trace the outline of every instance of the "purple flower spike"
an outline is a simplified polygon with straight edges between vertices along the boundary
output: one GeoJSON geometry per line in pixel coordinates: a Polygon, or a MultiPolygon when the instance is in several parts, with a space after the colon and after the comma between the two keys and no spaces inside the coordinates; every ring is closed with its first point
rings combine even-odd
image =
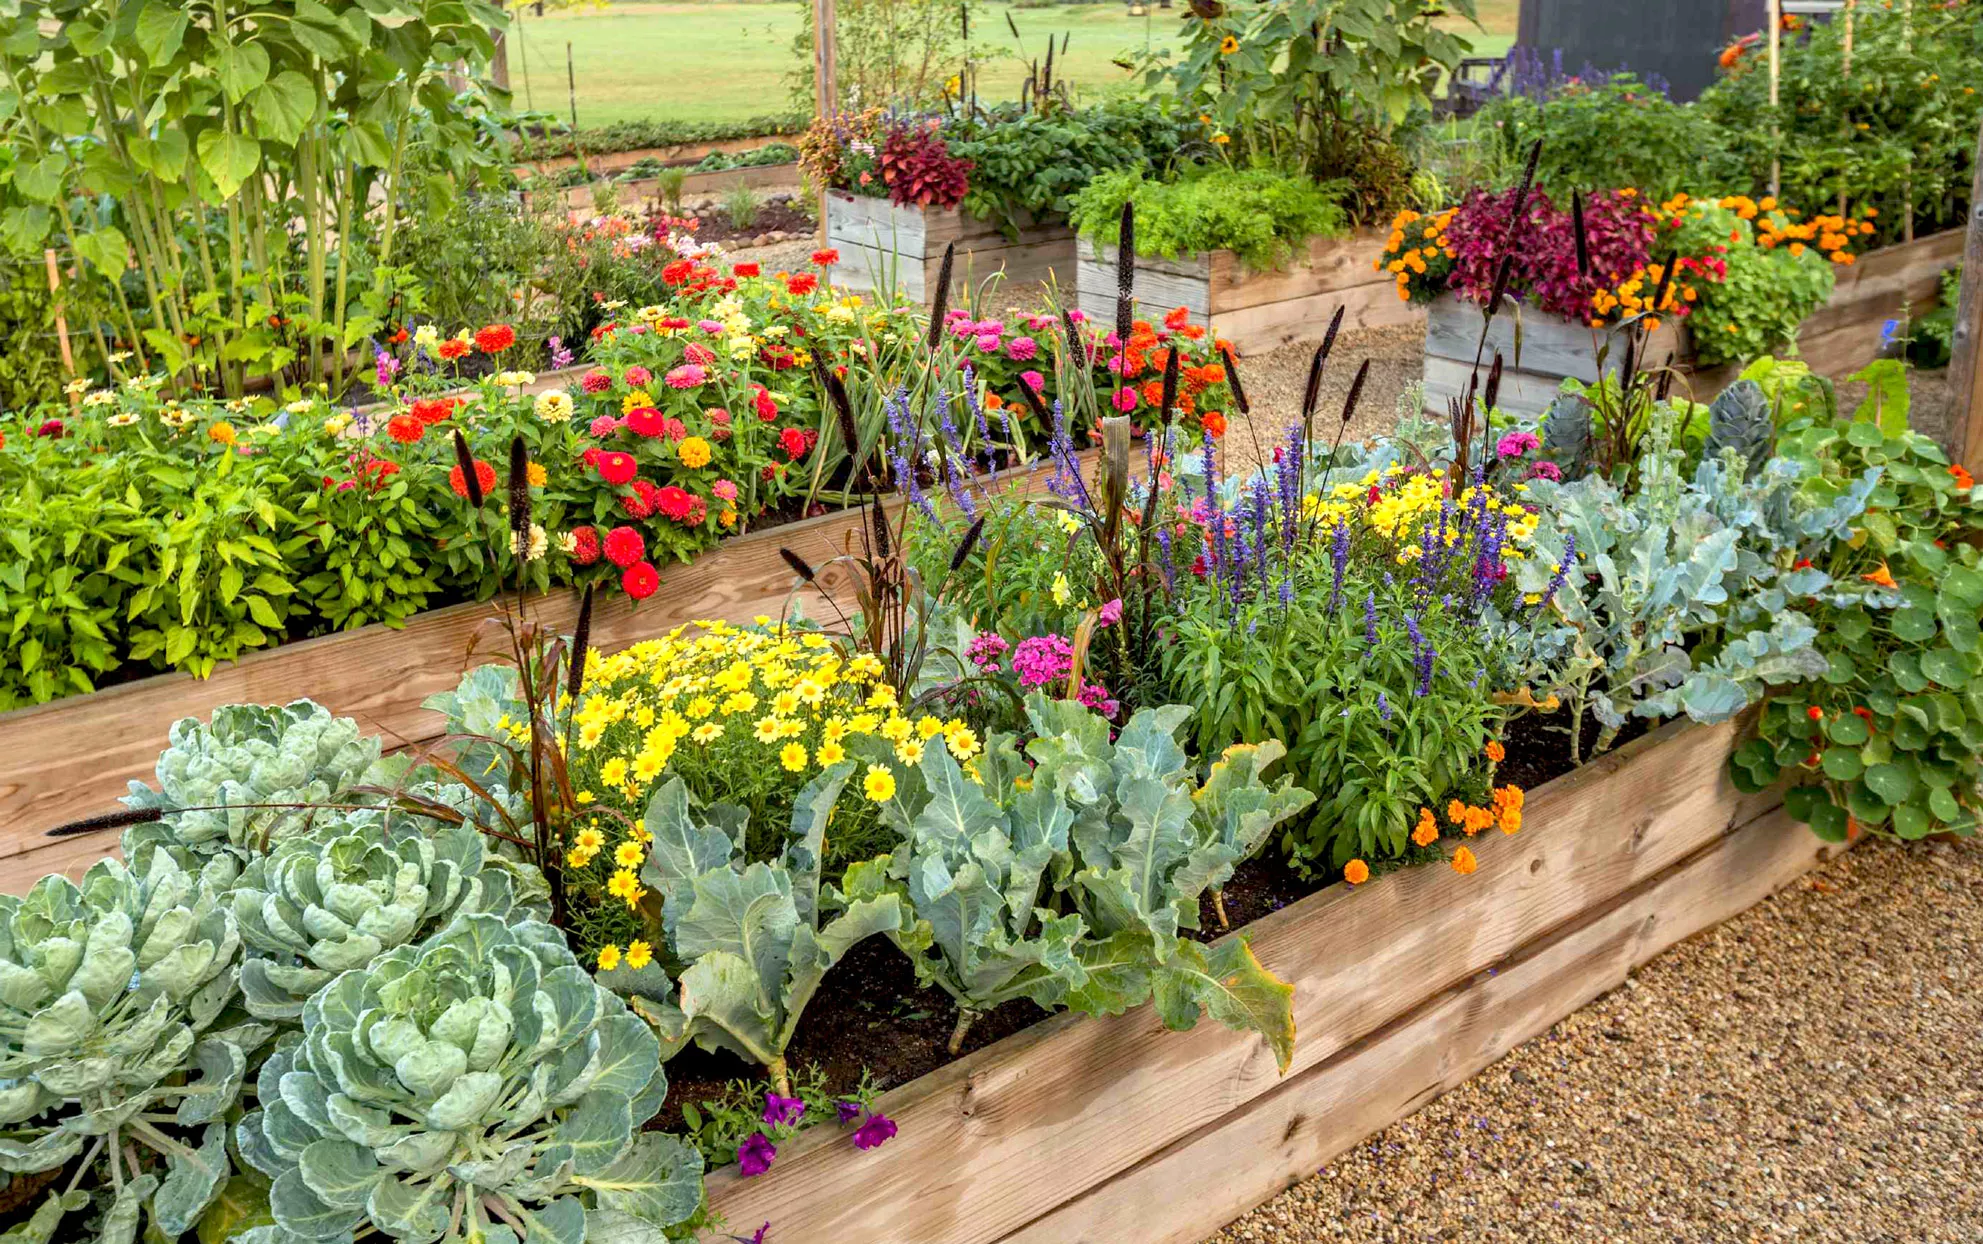
{"type": "Polygon", "coordinates": [[[805,1103],[800,1098],[786,1097],[773,1093],[767,1093],[762,1119],[765,1124],[775,1127],[795,1124],[803,1118],[806,1112],[805,1103]]]}
{"type": "Polygon", "coordinates": [[[878,1148],[896,1135],[898,1126],[884,1115],[875,1112],[854,1132],[853,1141],[856,1148],[864,1151],[878,1148]]]}
{"type": "Polygon", "coordinates": [[[1109,627],[1120,622],[1123,610],[1123,603],[1120,597],[1109,601],[1101,607],[1098,613],[1098,622],[1101,627],[1109,627]]]}
{"type": "Polygon", "coordinates": [[[777,1152],[775,1145],[761,1132],[754,1132],[738,1146],[737,1155],[740,1174],[745,1177],[755,1177],[767,1172],[771,1167],[777,1152]]]}
{"type": "Polygon", "coordinates": [[[1366,631],[1366,642],[1369,649],[1374,651],[1378,642],[1375,598],[1373,589],[1367,596],[1365,609],[1366,631]]]}

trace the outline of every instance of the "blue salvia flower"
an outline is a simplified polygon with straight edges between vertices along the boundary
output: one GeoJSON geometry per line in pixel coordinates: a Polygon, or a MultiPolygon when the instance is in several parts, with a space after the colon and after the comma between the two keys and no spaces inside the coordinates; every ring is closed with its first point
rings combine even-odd
{"type": "Polygon", "coordinates": [[[1302,429],[1297,425],[1289,429],[1287,442],[1282,448],[1281,460],[1278,466],[1278,481],[1282,543],[1284,551],[1292,551],[1300,523],[1300,483],[1301,465],[1299,459],[1302,429]]]}
{"type": "Polygon", "coordinates": [[[1269,544],[1267,528],[1271,507],[1270,491],[1264,477],[1255,476],[1252,493],[1252,519],[1254,530],[1254,554],[1256,562],[1256,573],[1262,586],[1266,584],[1268,573],[1268,554],[1269,544]]]}
{"type": "Polygon", "coordinates": [[[988,473],[996,467],[991,435],[987,419],[976,392],[974,368],[967,362],[963,367],[964,394],[967,408],[975,424],[979,440],[979,457],[988,473]]]}
{"type": "Polygon", "coordinates": [[[1385,721],[1390,721],[1392,714],[1391,706],[1385,693],[1381,690],[1378,694],[1378,706],[1381,718],[1385,721]]]}
{"type": "Polygon", "coordinates": [[[1207,506],[1208,518],[1213,536],[1215,568],[1222,577],[1230,571],[1224,517],[1220,507],[1215,445],[1214,438],[1207,432],[1202,436],[1205,480],[1207,489],[1207,506]]]}
{"type": "Polygon", "coordinates": [[[1553,600],[1555,594],[1564,585],[1569,569],[1575,560],[1576,546],[1574,533],[1568,533],[1566,537],[1563,556],[1545,591],[1535,607],[1537,612],[1547,608],[1553,600]]]}
{"type": "Polygon", "coordinates": [[[1174,591],[1174,567],[1172,559],[1172,540],[1169,525],[1159,525],[1156,536],[1160,554],[1160,567],[1166,592],[1170,593],[1174,591]]]}
{"type": "Polygon", "coordinates": [[[1057,398],[1052,407],[1052,426],[1049,448],[1056,469],[1048,485],[1051,493],[1071,503],[1088,504],[1088,494],[1075,457],[1062,403],[1057,398]]]}
{"type": "Polygon", "coordinates": [[[1477,668],[1476,672],[1469,684],[1469,690],[1477,689],[1484,676],[1485,671],[1483,666],[1477,668]]]}
{"type": "Polygon", "coordinates": [[[890,429],[890,462],[899,486],[905,490],[910,501],[929,519],[936,520],[938,515],[934,505],[924,493],[903,449],[909,438],[908,432],[912,419],[908,406],[909,399],[906,389],[898,389],[894,396],[884,401],[884,408],[890,429]]]}
{"type": "Polygon", "coordinates": [[[1365,609],[1366,633],[1366,643],[1368,648],[1374,652],[1378,642],[1377,627],[1377,617],[1374,590],[1367,595],[1365,609]]]}
{"type": "Polygon", "coordinates": [[[1012,460],[1016,463],[1019,455],[1019,443],[1012,420],[1009,406],[1001,408],[1000,412],[1005,442],[1012,456],[1012,460]]]}
{"type": "Polygon", "coordinates": [[[1284,572],[1280,578],[1279,587],[1279,599],[1284,613],[1292,606],[1294,596],[1293,577],[1291,572],[1284,572]]]}

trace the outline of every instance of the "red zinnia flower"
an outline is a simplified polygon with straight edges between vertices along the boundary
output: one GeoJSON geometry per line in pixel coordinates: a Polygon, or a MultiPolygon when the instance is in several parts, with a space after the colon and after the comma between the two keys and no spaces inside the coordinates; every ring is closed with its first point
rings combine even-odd
{"type": "Polygon", "coordinates": [[[767,390],[760,386],[754,386],[753,407],[760,420],[768,423],[776,420],[779,414],[779,408],[767,390]]]}
{"type": "Polygon", "coordinates": [[[622,452],[600,452],[594,463],[602,479],[609,484],[620,485],[629,483],[637,473],[637,461],[632,455],[622,452]]]}
{"type": "Polygon", "coordinates": [[[693,264],[687,260],[677,260],[665,266],[662,273],[663,282],[671,287],[679,286],[688,280],[693,270],[693,264]]]}
{"type": "Polygon", "coordinates": [[[391,439],[398,443],[407,444],[415,443],[422,439],[425,429],[425,424],[413,414],[403,413],[394,416],[387,422],[387,432],[391,439]]]}
{"type": "MultiPolygon", "coordinates": [[[[483,495],[487,496],[495,490],[497,483],[496,471],[492,465],[479,459],[474,462],[475,475],[483,495]]],[[[466,498],[469,494],[465,479],[460,466],[457,465],[450,470],[449,479],[451,489],[456,495],[466,498]]]]}
{"type": "Polygon", "coordinates": [[[642,561],[627,568],[622,578],[622,586],[630,598],[638,601],[651,597],[658,588],[659,582],[658,571],[648,562],[642,561]]]}
{"type": "Polygon", "coordinates": [[[606,535],[603,547],[605,558],[614,565],[625,568],[641,561],[645,554],[645,540],[637,529],[626,526],[618,526],[606,535]]]}
{"type": "Polygon", "coordinates": [[[464,356],[473,348],[470,343],[458,338],[450,338],[438,344],[437,351],[439,358],[445,361],[451,361],[456,360],[464,356]]]}
{"type": "Polygon", "coordinates": [[[459,403],[457,399],[449,398],[415,400],[410,409],[412,416],[425,426],[431,426],[444,421],[452,415],[459,403]]]}
{"type": "Polygon", "coordinates": [[[780,444],[790,457],[796,460],[808,450],[807,439],[803,430],[793,427],[787,427],[780,432],[780,444]]]}
{"type": "Polygon", "coordinates": [[[801,273],[789,277],[786,283],[788,292],[795,296],[802,296],[810,294],[817,289],[818,283],[816,276],[810,273],[801,273]]]}
{"type": "Polygon", "coordinates": [[[666,419],[658,409],[651,407],[638,407],[625,414],[625,427],[639,436],[650,438],[661,436],[664,432],[666,419]]]}
{"type": "Polygon", "coordinates": [[[839,264],[841,257],[837,249],[828,248],[814,251],[810,259],[816,266],[827,267],[839,264]]]}
{"type": "Polygon", "coordinates": [[[612,377],[604,371],[595,369],[584,376],[581,381],[581,389],[588,394],[595,394],[607,391],[612,387],[613,383],[612,377]]]}
{"type": "Polygon", "coordinates": [[[573,546],[571,556],[573,563],[580,565],[592,565],[598,561],[602,553],[601,543],[597,529],[590,526],[581,526],[572,531],[573,546]]]}
{"type": "Polygon", "coordinates": [[[761,270],[759,264],[755,262],[740,262],[733,265],[733,272],[735,276],[744,278],[755,277],[759,275],[761,270]]]}
{"type": "Polygon", "coordinates": [[[655,501],[660,512],[670,519],[679,522],[688,516],[693,507],[691,495],[680,487],[671,485],[656,490],[655,501]]]}
{"type": "Polygon", "coordinates": [[[659,505],[659,494],[661,490],[647,480],[637,478],[632,484],[633,495],[620,497],[619,502],[622,509],[633,518],[650,518],[656,512],[659,505]]]}
{"type": "Polygon", "coordinates": [[[499,353],[511,347],[517,341],[514,329],[506,324],[495,324],[486,326],[476,332],[474,339],[476,347],[486,353],[493,354],[499,353]]]}

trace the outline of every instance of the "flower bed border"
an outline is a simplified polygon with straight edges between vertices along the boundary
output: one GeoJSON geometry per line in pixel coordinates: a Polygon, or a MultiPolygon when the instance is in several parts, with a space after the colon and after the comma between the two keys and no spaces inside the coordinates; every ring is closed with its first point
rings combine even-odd
{"type": "MultiPolygon", "coordinates": [[[[1497,316],[1488,327],[1486,346],[1481,348],[1481,312],[1479,307],[1450,292],[1439,296],[1427,308],[1427,328],[1423,368],[1425,409],[1444,416],[1449,400],[1463,397],[1473,374],[1477,349],[1484,368],[1500,352],[1505,363],[1496,405],[1505,412],[1537,417],[1551,404],[1566,376],[1588,381],[1595,371],[1592,332],[1607,331],[1612,339],[1605,366],[1607,374],[1619,373],[1626,355],[1624,338],[1615,330],[1600,330],[1527,306],[1497,316]]],[[[1686,368],[1692,361],[1691,338],[1681,323],[1668,319],[1653,332],[1639,353],[1642,368],[1665,366],[1670,356],[1675,366],[1686,368]]],[[[1700,401],[1714,395],[1695,393],[1700,401]]]]}
{"type": "Polygon", "coordinates": [[[1294,986],[1298,1039],[1290,1072],[1281,1078],[1262,1039],[1206,1023],[1185,1034],[1164,1031],[1147,1006],[1112,1020],[1060,1014],[885,1095],[878,1104],[901,1128],[896,1144],[862,1154],[831,1126],[804,1134],[785,1149],[770,1174],[746,1181],[731,1168],[710,1177],[711,1202],[736,1232],[770,1221],[772,1241],[861,1240],[869,1244],[1192,1244],[1548,1027],[1670,945],[1752,905],[1838,851],[1788,819],[1777,793],[1744,797],[1727,780],[1724,767],[1745,723],[1707,727],[1674,723],[1530,793],[1523,832],[1476,839],[1477,875],[1434,866],[1392,874],[1355,889],[1339,883],[1252,924],[1246,931],[1261,961],[1294,986]]]}
{"type": "Polygon", "coordinates": [[[956,243],[951,306],[964,305],[963,296],[994,273],[1004,271],[1006,282],[1064,280],[1074,277],[1077,239],[1065,220],[1046,224],[1025,215],[1016,241],[1003,234],[997,225],[959,211],[899,206],[886,199],[858,197],[838,190],[826,194],[826,244],[840,251],[841,259],[834,271],[835,287],[858,292],[874,289],[891,275],[906,299],[930,305],[947,243],[956,243]]]}
{"type": "MultiPolygon", "coordinates": [[[[795,161],[739,168],[689,172],[681,189],[684,197],[717,193],[743,186],[758,188],[781,186],[798,186],[801,182],[800,166],[795,161]]],[[[621,203],[659,204],[659,178],[642,178],[626,182],[595,182],[548,191],[524,191],[526,204],[554,195],[566,211],[583,211],[592,208],[594,187],[605,183],[614,189],[621,203]]]]}
{"type": "MultiPolygon", "coordinates": [[[[1426,318],[1423,308],[1399,300],[1392,275],[1370,269],[1371,258],[1382,251],[1387,231],[1363,228],[1341,238],[1311,237],[1303,259],[1282,272],[1252,272],[1229,250],[1217,250],[1179,260],[1137,256],[1137,285],[1141,304],[1151,312],[1185,305],[1243,353],[1262,353],[1302,340],[1319,340],[1338,306],[1344,309],[1344,328],[1358,329],[1419,324],[1426,318]]],[[[1116,248],[1082,239],[1076,269],[1077,301],[1083,312],[1105,323],[1113,323],[1117,283],[1116,248]]]]}
{"type": "MultiPolygon", "coordinates": [[[[172,722],[187,716],[206,717],[220,705],[313,699],[398,748],[418,746],[443,734],[443,719],[420,706],[426,696],[454,688],[467,668],[496,658],[471,646],[497,607],[493,602],[470,602],[421,613],[399,630],[376,624],[255,652],[201,680],[177,671],[0,714],[0,893],[23,893],[43,875],[58,871],[77,878],[89,864],[116,852],[114,829],[51,840],[44,831],[61,823],[114,809],[130,780],[150,781],[172,722]]],[[[638,608],[618,592],[601,594],[595,605],[590,642],[607,652],[702,618],[744,622],[760,614],[779,615],[798,581],[777,550],[788,547],[821,568],[818,580],[832,591],[845,587],[846,572],[825,564],[843,552],[860,521],[858,511],[845,510],[726,538],[691,561],[664,570],[661,592],[638,608]]],[[[546,626],[569,631],[576,618],[578,594],[564,589],[531,600],[532,617],[546,626]]],[[[993,487],[1040,491],[1053,474],[1050,464],[1002,474],[993,487]]],[[[820,613],[822,595],[808,588],[797,597],[811,616],[820,613]]]]}

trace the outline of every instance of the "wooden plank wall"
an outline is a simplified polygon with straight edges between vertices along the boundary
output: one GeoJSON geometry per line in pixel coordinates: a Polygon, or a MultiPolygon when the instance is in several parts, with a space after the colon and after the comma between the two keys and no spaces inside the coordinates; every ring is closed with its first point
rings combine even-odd
{"type": "Polygon", "coordinates": [[[885,199],[859,197],[836,191],[827,196],[827,239],[843,255],[835,273],[836,284],[852,289],[873,290],[893,282],[909,300],[930,304],[947,244],[956,243],[950,305],[955,306],[996,273],[1009,282],[1073,281],[1075,273],[1075,237],[1065,221],[1042,222],[1028,215],[1020,219],[1017,239],[1006,236],[995,224],[956,210],[934,210],[899,206],[885,199]]]}
{"type": "MultiPolygon", "coordinates": [[[[1392,276],[1371,266],[1388,236],[1383,231],[1361,230],[1343,239],[1310,238],[1304,256],[1283,271],[1255,272],[1246,268],[1232,252],[1221,250],[1177,260],[1138,256],[1136,289],[1147,316],[1184,305],[1244,353],[1264,353],[1296,342],[1321,340],[1337,307],[1345,309],[1344,327],[1352,330],[1416,324],[1425,320],[1423,309],[1398,299],[1392,276]]],[[[1076,282],[1078,306],[1104,323],[1113,321],[1117,281],[1116,248],[1082,241],[1076,282]]]]}
{"type": "MultiPolygon", "coordinates": [[[[465,670],[496,658],[469,650],[479,628],[497,612],[494,603],[459,605],[418,615],[401,630],[376,625],[258,652],[219,669],[206,681],[177,673],[154,676],[95,693],[0,714],[0,892],[20,893],[46,872],[76,873],[114,849],[114,832],[50,840],[45,829],[113,808],[132,780],[149,782],[174,720],[208,716],[218,705],[314,699],[399,747],[417,746],[440,735],[442,719],[419,706],[425,697],[454,687],[465,670]]],[[[860,519],[849,510],[733,537],[688,563],[663,569],[661,591],[638,607],[616,590],[603,590],[594,609],[593,644],[610,651],[699,619],[746,621],[759,615],[780,616],[793,599],[813,618],[830,612],[819,591],[803,590],[777,550],[787,546],[819,568],[848,548],[860,519]]],[[[562,591],[530,601],[530,615],[542,625],[569,631],[577,611],[577,593],[562,591]]],[[[1006,473],[993,487],[1028,493],[1042,489],[1051,472],[1035,469],[1006,473]]],[[[847,609],[852,607],[845,568],[827,567],[819,578],[847,609]]]]}
{"type": "Polygon", "coordinates": [[[783,1151],[772,1175],[745,1181],[730,1168],[711,1177],[711,1201],[730,1223],[750,1229],[767,1220],[787,1238],[891,1244],[1071,1244],[1194,1240],[1312,1167],[1318,1157],[1415,1108],[1441,1085],[1567,1011],[1673,940],[1756,900],[1821,857],[1824,847],[1777,814],[1778,797],[1741,795],[1725,780],[1725,762],[1744,726],[1668,726],[1530,794],[1524,831],[1474,840],[1480,870],[1468,878],[1440,866],[1409,870],[1356,889],[1338,884],[1247,927],[1260,961],[1293,985],[1298,1037],[1290,1073],[1280,1077],[1263,1040],[1206,1022],[1187,1034],[1166,1032],[1147,1007],[1109,1020],[1062,1014],[883,1096],[879,1107],[899,1124],[902,1143],[861,1155],[832,1127],[803,1135],[783,1151]],[[1226,1146],[1247,1157],[1204,1165],[1204,1154],[1226,1146]],[[1514,986],[1491,982],[1526,963],[1514,986]]]}

